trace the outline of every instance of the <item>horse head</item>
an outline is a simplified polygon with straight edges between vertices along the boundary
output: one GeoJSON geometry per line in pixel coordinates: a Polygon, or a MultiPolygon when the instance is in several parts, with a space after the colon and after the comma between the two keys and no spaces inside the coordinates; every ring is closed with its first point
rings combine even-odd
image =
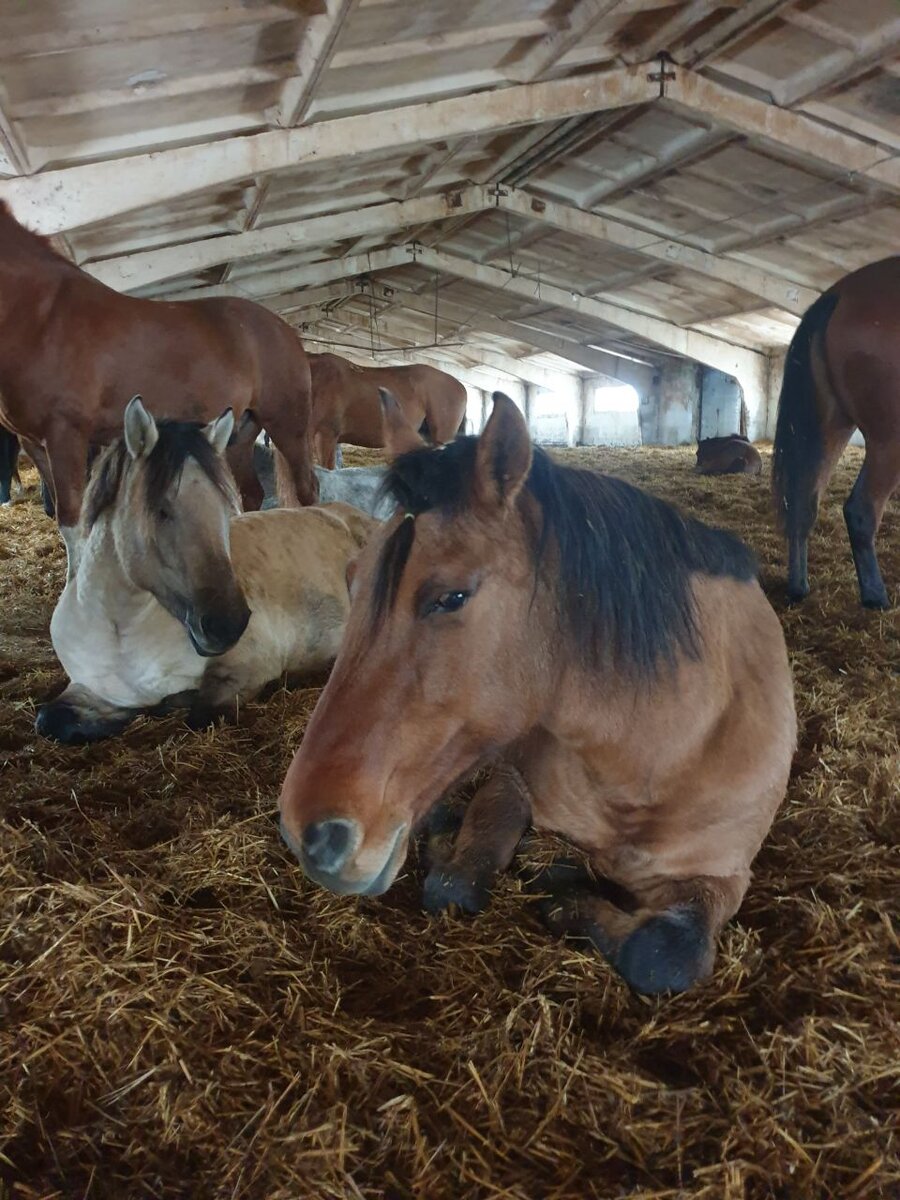
{"type": "Polygon", "coordinates": [[[239,640],[251,616],[230,561],[230,519],[241,511],[235,485],[223,455],[235,428],[230,408],[209,424],[156,420],[136,395],[125,410],[124,437],[105,452],[95,470],[84,504],[84,520],[88,531],[103,514],[108,522],[116,552],[127,578],[136,587],[152,594],[185,628],[196,652],[203,656],[221,655],[239,640]]]}

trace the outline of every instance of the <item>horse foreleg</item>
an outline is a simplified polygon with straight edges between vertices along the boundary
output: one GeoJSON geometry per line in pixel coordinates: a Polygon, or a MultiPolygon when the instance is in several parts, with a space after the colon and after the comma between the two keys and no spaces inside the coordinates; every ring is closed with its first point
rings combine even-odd
{"type": "Polygon", "coordinates": [[[489,781],[478,790],[459,821],[451,804],[441,803],[429,822],[428,845],[430,868],[423,887],[423,904],[427,911],[436,913],[455,905],[467,913],[479,913],[486,905],[497,875],[509,866],[522,836],[531,821],[531,804],[524,781],[514,768],[505,765],[497,767],[489,781]],[[455,842],[452,835],[458,827],[455,842]]]}
{"type": "Polygon", "coordinates": [[[250,440],[229,446],[226,456],[241,495],[244,511],[256,511],[261,508],[264,497],[264,489],[257,475],[254,463],[254,441],[250,440]]]}
{"type": "Polygon", "coordinates": [[[280,417],[267,420],[265,427],[271,438],[275,451],[276,481],[279,507],[292,507],[316,504],[317,488],[313,472],[309,442],[306,430],[291,428],[289,419],[280,417]]]}
{"type": "Polygon", "coordinates": [[[106,702],[82,685],[70,684],[58,698],[39,707],[36,715],[35,730],[40,736],[66,744],[78,745],[101,740],[118,734],[140,714],[141,710],[116,707],[106,702]]]}
{"type": "Polygon", "coordinates": [[[75,431],[68,427],[62,430],[53,430],[45,442],[46,454],[53,486],[56,514],[59,530],[67,550],[67,580],[71,580],[76,572],[81,548],[81,537],[78,526],[88,464],[88,442],[75,431]]]}
{"type": "Polygon", "coordinates": [[[712,972],[717,936],[727,920],[737,911],[749,881],[749,872],[723,877],[701,877],[683,880],[656,879],[652,884],[629,891],[609,881],[592,879],[583,868],[566,863],[550,867],[529,884],[528,891],[541,894],[540,911],[546,925],[555,934],[589,942],[596,947],[634,990],[644,994],[685,991],[712,972]]]}
{"type": "Polygon", "coordinates": [[[867,448],[865,461],[843,509],[859,585],[861,603],[867,608],[886,609],[891,606],[880,570],[875,549],[875,540],[887,502],[900,483],[900,448],[881,445],[874,442],[867,448]]]}

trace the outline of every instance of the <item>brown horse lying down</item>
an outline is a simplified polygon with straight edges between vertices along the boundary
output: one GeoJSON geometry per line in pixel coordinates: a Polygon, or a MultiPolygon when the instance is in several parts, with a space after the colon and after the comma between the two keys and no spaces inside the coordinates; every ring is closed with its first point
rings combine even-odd
{"type": "Polygon", "coordinates": [[[750,866],[784,795],[796,733],[792,685],[781,625],[758,585],[753,556],[737,538],[706,526],[619,480],[556,464],[530,442],[524,420],[510,399],[495,393],[493,413],[480,438],[461,438],[441,450],[421,448],[391,410],[393,465],[388,484],[402,508],[371,540],[356,565],[351,613],[337,662],[284,782],[280,803],[284,835],[309,877],[335,892],[375,895],[389,888],[405,860],[410,837],[447,789],[489,758],[502,764],[468,806],[453,855],[434,865],[426,883],[426,906],[480,908],[497,872],[507,867],[528,824],[563,834],[588,852],[600,882],[562,866],[535,880],[550,927],[594,942],[635,990],[650,993],[685,989],[712,970],[716,934],[737,910],[750,880],[750,866]]]}
{"type": "Polygon", "coordinates": [[[385,445],[385,432],[378,388],[390,390],[413,429],[426,425],[429,437],[435,444],[450,442],[460,429],[466,412],[467,393],[464,385],[449,374],[424,364],[392,367],[361,367],[335,354],[310,354],[309,359],[312,384],[312,413],[310,425],[317,461],[329,470],[335,468],[337,447],[340,442],[379,449],[385,445]]]}
{"type": "Polygon", "coordinates": [[[761,474],[762,461],[759,451],[741,434],[703,439],[698,443],[695,473],[702,475],[719,475],[740,473],[752,475],[761,474]]]}
{"type": "Polygon", "coordinates": [[[865,437],[866,457],[843,510],[859,585],[860,601],[866,608],[887,609],[891,604],[876,557],[875,541],[888,501],[900,485],[900,255],[868,265],[841,279],[806,311],[788,350],[778,412],[773,459],[773,488],[777,511],[783,521],[789,552],[788,598],[796,602],[808,595],[807,544],[817,516],[819,501],[855,428],[865,437]]]}
{"type": "Polygon", "coordinates": [[[37,732],[63,742],[93,741],[117,733],[141,713],[189,706],[191,724],[203,724],[284,674],[316,672],[331,664],[337,652],[349,607],[346,570],[376,522],[346,504],[241,515],[234,482],[222,457],[235,423],[230,410],[210,425],[154,420],[136,396],[125,412],[125,436],[103,452],[89,483],[83,507],[84,552],[54,611],[50,626],[54,648],[71,681],[60,697],[38,710],[37,732]]]}

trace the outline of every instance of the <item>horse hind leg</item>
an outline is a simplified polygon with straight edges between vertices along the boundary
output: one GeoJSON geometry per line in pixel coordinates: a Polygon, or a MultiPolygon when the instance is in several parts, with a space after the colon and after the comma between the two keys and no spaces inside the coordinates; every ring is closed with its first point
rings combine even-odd
{"type": "Polygon", "coordinates": [[[887,502],[900,484],[900,445],[888,446],[872,442],[867,448],[865,460],[849,496],[844,505],[843,510],[858,580],[861,604],[867,608],[886,609],[890,607],[890,600],[880,570],[875,549],[875,540],[887,502]]]}
{"type": "Polygon", "coordinates": [[[479,913],[485,907],[498,874],[508,867],[531,818],[531,807],[524,781],[512,767],[504,765],[497,768],[487,782],[479,788],[460,819],[454,805],[445,801],[438,805],[429,822],[427,850],[431,866],[423,886],[423,905],[427,911],[435,914],[454,906],[469,914],[479,913]]]}
{"type": "Polygon", "coordinates": [[[830,424],[822,430],[824,449],[822,460],[817,473],[810,481],[803,494],[797,494],[789,523],[788,546],[789,561],[788,582],[788,600],[792,603],[802,600],[809,594],[808,563],[808,541],[817,519],[820,499],[856,426],[835,415],[830,424]]]}
{"type": "Polygon", "coordinates": [[[657,881],[648,887],[628,890],[608,880],[593,880],[584,869],[567,863],[553,865],[530,882],[527,890],[540,895],[539,910],[546,925],[555,934],[589,942],[600,951],[630,987],[643,995],[684,992],[712,973],[716,939],[725,922],[737,911],[749,881],[749,871],[731,876],[657,881]]]}

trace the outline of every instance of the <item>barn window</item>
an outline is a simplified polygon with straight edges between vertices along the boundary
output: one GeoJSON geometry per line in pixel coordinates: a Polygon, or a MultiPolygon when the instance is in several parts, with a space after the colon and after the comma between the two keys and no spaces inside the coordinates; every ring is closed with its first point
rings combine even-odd
{"type": "Polygon", "coordinates": [[[627,384],[606,385],[601,383],[593,385],[592,405],[594,413],[637,413],[639,409],[639,397],[635,388],[627,384]]]}

